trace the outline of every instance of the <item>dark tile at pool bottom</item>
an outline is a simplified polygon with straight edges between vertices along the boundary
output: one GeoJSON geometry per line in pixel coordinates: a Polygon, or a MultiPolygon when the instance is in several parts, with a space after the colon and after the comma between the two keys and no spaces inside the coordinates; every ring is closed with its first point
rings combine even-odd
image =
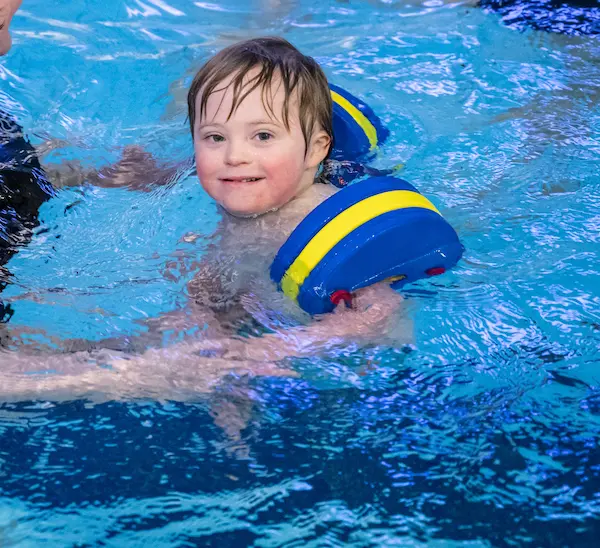
{"type": "Polygon", "coordinates": [[[521,30],[528,28],[536,30],[576,36],[583,35],[595,35],[600,34],[600,1],[594,0],[479,0],[479,6],[487,10],[496,12],[502,16],[502,20],[507,26],[521,30]]]}

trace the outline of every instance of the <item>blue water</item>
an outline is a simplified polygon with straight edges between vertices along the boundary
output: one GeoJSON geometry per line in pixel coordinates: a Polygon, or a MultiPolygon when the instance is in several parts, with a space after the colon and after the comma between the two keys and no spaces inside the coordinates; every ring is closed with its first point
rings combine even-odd
{"type": "MultiPolygon", "coordinates": [[[[192,151],[185,118],[185,88],[205,58],[236,39],[265,34],[280,34],[320,61],[330,79],[368,102],[393,132],[374,164],[382,168],[404,163],[403,175],[432,200],[458,232],[467,252],[453,272],[406,288],[406,312],[414,322],[416,339],[412,347],[347,348],[319,359],[294,361],[299,378],[255,378],[250,395],[234,380],[225,381],[216,392],[175,404],[156,397],[137,402],[13,401],[0,404],[0,545],[5,546],[548,546],[594,546],[600,536],[600,273],[600,182],[597,165],[600,149],[600,43],[596,37],[575,37],[507,28],[498,16],[465,4],[444,2],[270,0],[198,2],[183,0],[109,0],[94,3],[29,0],[13,22],[14,51],[0,63],[0,106],[14,113],[41,150],[45,164],[73,161],[95,168],[118,159],[125,145],[139,144],[166,163],[184,160],[192,151]],[[218,412],[233,402],[241,425],[234,436],[221,426],[218,412]],[[364,371],[367,359],[377,365],[364,371]]],[[[138,333],[141,320],[184,306],[187,269],[201,254],[219,217],[193,177],[182,176],[172,185],[145,192],[84,186],[64,189],[42,208],[40,233],[8,263],[14,283],[1,294],[16,310],[9,326],[28,330],[21,338],[30,343],[77,337],[95,340],[138,333]]]]}

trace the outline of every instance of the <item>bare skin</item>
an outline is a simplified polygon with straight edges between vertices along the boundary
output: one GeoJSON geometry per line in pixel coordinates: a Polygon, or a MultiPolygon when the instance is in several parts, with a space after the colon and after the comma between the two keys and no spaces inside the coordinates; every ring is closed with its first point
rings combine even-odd
{"type": "MultiPolygon", "coordinates": [[[[155,187],[173,184],[181,175],[192,172],[193,163],[191,159],[173,164],[161,164],[149,153],[139,146],[128,146],[123,149],[121,158],[118,162],[105,166],[99,170],[88,168],[76,161],[66,161],[58,164],[43,162],[44,169],[55,188],[78,187],[86,184],[103,188],[124,188],[134,191],[151,192],[155,187]]],[[[38,147],[37,152],[43,157],[44,152],[43,147],[38,147]]]]}
{"type": "Polygon", "coordinates": [[[0,55],[5,55],[10,50],[12,43],[11,36],[9,30],[10,24],[14,15],[20,6],[22,0],[0,0],[0,55]]]}
{"type": "Polygon", "coordinates": [[[310,326],[300,326],[257,338],[245,339],[229,337],[182,342],[165,348],[150,349],[137,356],[107,350],[48,355],[11,352],[3,357],[3,374],[0,378],[0,396],[3,400],[88,398],[95,401],[152,398],[186,401],[210,392],[229,375],[250,377],[261,376],[294,376],[296,372],[282,364],[281,359],[292,357],[314,356],[350,343],[373,343],[373,333],[388,333],[391,315],[398,307],[400,296],[395,302],[381,300],[376,306],[369,303],[384,293],[382,286],[373,286],[357,294],[355,310],[347,310],[341,307],[310,326]],[[357,326],[350,339],[347,326],[357,326]]]}

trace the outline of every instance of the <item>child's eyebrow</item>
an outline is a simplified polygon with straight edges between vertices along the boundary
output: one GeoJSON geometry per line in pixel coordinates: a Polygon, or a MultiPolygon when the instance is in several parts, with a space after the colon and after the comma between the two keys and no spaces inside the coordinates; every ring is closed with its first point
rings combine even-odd
{"type": "Polygon", "coordinates": [[[197,125],[198,130],[201,130],[208,127],[222,127],[222,124],[217,123],[213,122],[209,122],[205,123],[202,123],[197,125]]]}
{"type": "MultiPolygon", "coordinates": [[[[281,122],[274,119],[260,119],[258,120],[254,120],[246,123],[247,126],[254,126],[267,125],[282,126],[281,122]]],[[[219,128],[223,127],[223,125],[215,122],[205,122],[207,123],[202,123],[197,126],[198,131],[202,130],[208,127],[219,128]]]]}
{"type": "Polygon", "coordinates": [[[274,119],[259,119],[261,120],[252,121],[247,124],[248,125],[256,126],[257,125],[274,125],[278,126],[282,124],[278,121],[274,119]]]}

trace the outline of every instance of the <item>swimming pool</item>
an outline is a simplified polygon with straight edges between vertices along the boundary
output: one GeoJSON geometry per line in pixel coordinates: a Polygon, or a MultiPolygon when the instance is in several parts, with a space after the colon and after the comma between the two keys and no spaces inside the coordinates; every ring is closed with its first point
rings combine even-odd
{"type": "MultiPolygon", "coordinates": [[[[1,64],[0,106],[16,114],[36,144],[50,149],[45,162],[79,161],[93,167],[118,159],[123,146],[137,143],[165,161],[180,161],[191,154],[181,93],[204,58],[235,39],[267,33],[282,35],[319,60],[332,81],[368,101],[393,132],[374,164],[380,168],[405,163],[402,175],[432,200],[458,232],[467,252],[452,273],[413,285],[404,294],[417,333],[414,347],[348,348],[314,361],[296,360],[297,378],[259,378],[253,381],[252,401],[234,407],[242,431],[228,435],[214,410],[241,399],[234,381],[184,404],[150,397],[135,403],[83,401],[51,402],[13,401],[0,404],[0,544],[20,546],[245,546],[459,546],[592,546],[598,537],[600,505],[600,397],[597,367],[600,360],[600,277],[597,270],[600,217],[598,69],[599,43],[595,37],[569,37],[507,28],[496,15],[459,3],[428,2],[275,0],[196,2],[184,0],[106,0],[102,4],[30,0],[14,21],[14,51],[1,64]],[[378,366],[364,371],[368,358],[378,366]]],[[[14,283],[1,294],[16,309],[10,326],[28,328],[27,340],[46,342],[52,337],[99,339],[136,333],[140,320],[182,306],[188,266],[202,253],[218,214],[191,176],[148,192],[88,187],[66,189],[42,207],[40,234],[8,264],[14,283]]]]}

